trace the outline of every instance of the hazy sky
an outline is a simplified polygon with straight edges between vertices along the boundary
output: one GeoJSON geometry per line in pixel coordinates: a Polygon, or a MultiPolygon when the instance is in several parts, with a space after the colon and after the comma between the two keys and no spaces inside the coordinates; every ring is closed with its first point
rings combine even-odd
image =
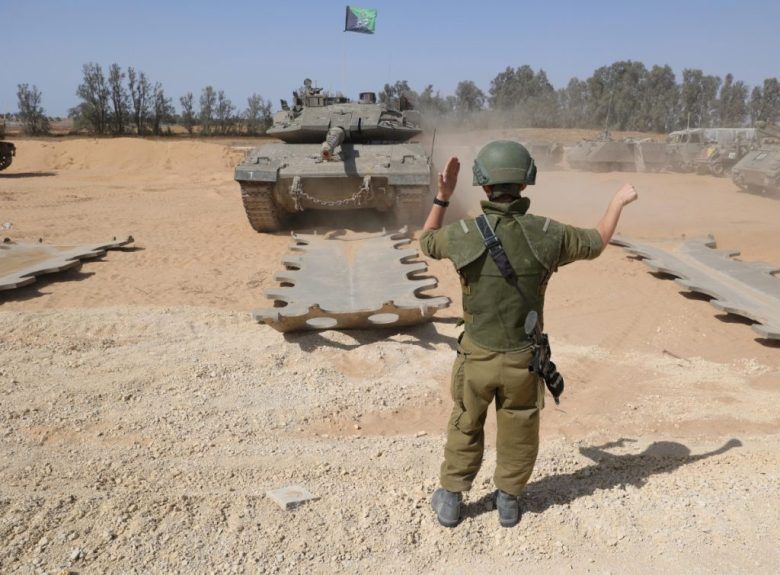
{"type": "Polygon", "coordinates": [[[145,72],[152,82],[159,81],[179,109],[178,98],[190,90],[197,97],[206,84],[223,90],[239,109],[245,109],[247,97],[255,92],[272,101],[275,109],[308,76],[321,86],[355,97],[359,91],[380,90],[385,83],[406,80],[418,92],[430,83],[444,95],[453,94],[459,80],[472,80],[487,94],[491,80],[508,66],[528,65],[544,69],[555,88],[563,88],[571,77],[588,78],[596,68],[620,60],[639,60],[647,66],[670,64],[679,82],[684,68],[696,68],[721,77],[728,73],[752,86],[769,77],[780,77],[780,45],[777,41],[780,4],[777,0],[601,0],[519,1],[371,0],[354,5],[379,9],[375,35],[342,32],[346,2],[329,0],[270,1],[222,0],[177,2],[169,0],[0,0],[0,20],[4,58],[0,70],[0,112],[17,112],[16,88],[21,83],[36,85],[43,95],[43,105],[48,115],[63,115],[79,102],[74,93],[81,80],[83,63],[98,62],[106,70],[111,63],[145,72]]]}

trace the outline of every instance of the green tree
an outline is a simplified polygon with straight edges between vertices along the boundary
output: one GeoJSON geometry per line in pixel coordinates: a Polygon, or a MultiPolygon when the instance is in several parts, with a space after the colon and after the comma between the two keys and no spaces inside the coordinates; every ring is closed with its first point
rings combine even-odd
{"type": "Polygon", "coordinates": [[[79,121],[94,133],[101,135],[106,133],[108,126],[110,90],[100,65],[96,63],[83,64],[82,72],[83,76],[82,83],[78,86],[76,94],[81,98],[82,102],[71,111],[79,121]]]}
{"type": "Polygon", "coordinates": [[[777,78],[768,78],[764,80],[762,87],[755,86],[751,94],[750,109],[751,120],[754,124],[758,121],[763,121],[769,124],[776,124],[780,118],[780,83],[777,78]]]}
{"type": "Polygon", "coordinates": [[[680,124],[692,127],[710,127],[717,122],[717,95],[721,81],[720,77],[707,75],[697,69],[684,69],[683,74],[683,80],[681,88],[681,113],[680,124]]]}
{"type": "Polygon", "coordinates": [[[41,104],[42,98],[42,94],[34,84],[31,88],[27,83],[17,85],[18,114],[25,134],[30,135],[42,135],[48,133],[49,129],[49,121],[41,104]]]}
{"type": "Polygon", "coordinates": [[[640,123],[637,104],[642,102],[642,93],[647,74],[644,64],[628,60],[615,62],[609,66],[599,67],[587,81],[590,97],[588,101],[590,119],[595,125],[603,127],[608,130],[614,128],[622,130],[637,129],[640,123]]]}
{"type": "Polygon", "coordinates": [[[230,99],[226,97],[223,90],[219,90],[217,97],[217,102],[215,114],[220,133],[225,134],[231,131],[233,123],[233,114],[235,110],[235,107],[230,99]]]}
{"type": "Polygon", "coordinates": [[[129,67],[127,76],[132,108],[133,119],[138,135],[144,135],[148,122],[152,97],[152,87],[144,72],[137,73],[133,67],[129,67]]]}
{"type": "Polygon", "coordinates": [[[416,103],[418,96],[416,92],[412,89],[406,80],[395,81],[395,84],[385,84],[383,89],[379,94],[379,101],[391,108],[403,108],[409,106],[402,106],[401,103],[406,103],[412,106],[416,103]]]}
{"type": "Polygon", "coordinates": [[[151,116],[152,130],[153,134],[158,136],[162,134],[162,125],[171,122],[175,112],[171,98],[166,97],[162,86],[158,81],[153,86],[151,99],[152,103],[151,108],[151,116]]]}
{"type": "Polygon", "coordinates": [[[587,82],[576,78],[571,78],[565,89],[561,89],[558,93],[558,98],[560,114],[559,119],[559,126],[567,128],[578,128],[591,127],[591,123],[587,113],[588,109],[588,102],[589,94],[587,82]]]}
{"type": "Polygon", "coordinates": [[[720,126],[725,127],[738,127],[743,125],[748,115],[748,90],[745,84],[740,81],[734,81],[733,75],[729,73],[725,76],[718,100],[718,113],[720,126]]]}
{"type": "Polygon", "coordinates": [[[509,113],[512,122],[517,125],[545,126],[554,125],[557,121],[559,110],[558,96],[542,68],[537,73],[527,64],[514,69],[508,67],[491,81],[488,100],[491,109],[509,113]]]}
{"type": "Polygon", "coordinates": [[[247,107],[243,115],[246,125],[246,130],[248,135],[256,135],[264,133],[270,123],[271,117],[271,103],[264,100],[260,95],[254,93],[247,99],[247,107]]]}
{"type": "Polygon", "coordinates": [[[189,135],[192,135],[196,121],[194,110],[194,98],[192,93],[189,92],[180,98],[180,103],[182,107],[181,122],[187,131],[189,135]]]}
{"type": "Polygon", "coordinates": [[[200,108],[199,117],[203,135],[209,135],[211,131],[217,104],[217,97],[213,87],[209,85],[202,89],[200,97],[200,108]]]}
{"type": "Polygon", "coordinates": [[[462,115],[470,114],[481,111],[484,107],[486,99],[485,94],[476,85],[473,81],[466,80],[458,83],[455,92],[455,110],[462,115]]]}
{"type": "Polygon", "coordinates": [[[674,130],[679,113],[679,90],[673,70],[668,65],[662,66],[655,65],[646,75],[641,90],[641,102],[638,121],[631,123],[635,129],[660,133],[667,133],[674,130]]]}
{"type": "Polygon", "coordinates": [[[113,134],[121,135],[125,133],[128,118],[129,106],[129,96],[124,86],[123,82],[125,75],[118,64],[115,63],[110,66],[108,82],[110,90],[110,94],[112,109],[110,116],[113,134]]]}
{"type": "Polygon", "coordinates": [[[434,92],[433,85],[429,84],[425,88],[419,95],[417,99],[417,107],[424,116],[430,115],[437,116],[443,116],[453,111],[451,104],[447,99],[441,96],[439,91],[434,92]]]}

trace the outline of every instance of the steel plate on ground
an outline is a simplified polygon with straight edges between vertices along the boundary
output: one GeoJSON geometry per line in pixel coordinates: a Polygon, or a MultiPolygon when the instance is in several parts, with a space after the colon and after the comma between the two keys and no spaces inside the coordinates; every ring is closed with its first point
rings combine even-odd
{"type": "Polygon", "coordinates": [[[128,236],[121,239],[114,238],[109,242],[86,244],[75,246],[53,246],[38,242],[15,242],[7,239],[0,243],[0,290],[8,290],[28,285],[34,282],[37,276],[69,269],[78,269],[81,265],[81,260],[94,258],[104,255],[106,250],[121,247],[133,242],[133,238],[128,236]]]}
{"type": "Polygon", "coordinates": [[[446,297],[420,297],[420,292],[433,288],[438,284],[435,278],[416,278],[412,276],[428,270],[424,261],[414,261],[418,252],[412,248],[401,249],[412,240],[402,230],[396,233],[360,234],[353,233],[317,235],[294,234],[290,248],[293,253],[282,259],[286,269],[274,276],[282,285],[278,288],[266,290],[265,295],[275,301],[275,307],[253,311],[253,315],[258,322],[267,324],[281,332],[324,329],[349,329],[413,325],[429,320],[437,310],[449,306],[450,300],[446,297]]]}
{"type": "Polygon", "coordinates": [[[756,322],[752,329],[766,339],[780,339],[780,279],[772,275],[780,271],[780,267],[760,262],[744,262],[732,258],[739,255],[739,251],[717,250],[715,240],[711,236],[706,240],[699,239],[678,242],[667,250],[657,246],[617,236],[611,242],[644,259],[644,263],[654,270],[675,276],[675,281],[688,290],[704,294],[712,298],[709,302],[719,310],[745,317],[756,322]]]}

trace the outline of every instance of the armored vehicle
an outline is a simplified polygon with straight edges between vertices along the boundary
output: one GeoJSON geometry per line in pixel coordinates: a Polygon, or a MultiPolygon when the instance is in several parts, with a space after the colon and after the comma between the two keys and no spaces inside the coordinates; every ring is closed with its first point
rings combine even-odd
{"type": "Polygon", "coordinates": [[[725,144],[711,143],[703,149],[695,160],[696,170],[697,174],[709,174],[719,177],[729,175],[732,167],[740,160],[749,149],[749,143],[741,141],[736,141],[731,144],[725,144]]]}
{"type": "Polygon", "coordinates": [[[16,151],[15,145],[13,143],[2,141],[5,136],[5,128],[4,123],[0,123],[0,172],[10,166],[15,155],[16,151]]]}
{"type": "Polygon", "coordinates": [[[757,129],[757,137],[758,141],[733,167],[731,171],[732,179],[737,186],[746,191],[762,193],[780,194],[780,126],[767,126],[761,122],[757,129]]]}
{"type": "Polygon", "coordinates": [[[235,170],[235,180],[240,183],[245,210],[252,228],[260,232],[271,232],[286,228],[290,214],[307,210],[337,210],[367,208],[390,213],[399,224],[421,225],[424,211],[432,200],[432,167],[430,158],[419,143],[408,141],[421,133],[420,118],[416,111],[403,109],[395,110],[377,102],[375,92],[364,92],[356,102],[341,96],[332,96],[317,88],[307,79],[300,90],[293,92],[293,106],[284,100],[266,133],[280,139],[284,143],[271,143],[252,149],[235,170]]]}
{"type": "Polygon", "coordinates": [[[597,172],[620,171],[642,171],[661,170],[666,163],[665,145],[645,139],[640,141],[631,139],[615,140],[610,137],[609,132],[601,132],[600,138],[593,140],[586,139],[580,141],[568,151],[566,157],[570,168],[597,172]]]}
{"type": "Polygon", "coordinates": [[[717,176],[726,172],[730,166],[734,164],[755,138],[755,130],[751,128],[693,128],[671,132],[667,138],[667,154],[669,161],[669,169],[676,171],[687,172],[712,173],[717,176]]]}

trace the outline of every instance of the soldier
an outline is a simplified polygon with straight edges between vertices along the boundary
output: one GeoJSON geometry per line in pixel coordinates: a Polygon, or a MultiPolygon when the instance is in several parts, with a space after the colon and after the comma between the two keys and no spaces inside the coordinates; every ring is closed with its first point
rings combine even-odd
{"type": "Polygon", "coordinates": [[[439,522],[448,528],[458,525],[463,491],[469,490],[481,464],[484,444],[484,423],[490,403],[495,401],[497,418],[497,458],[494,482],[497,489],[495,499],[501,526],[512,527],[520,521],[519,497],[531,475],[538,451],[540,411],[544,401],[544,386],[542,379],[528,369],[532,356],[532,345],[523,327],[529,311],[536,310],[541,321],[547,282],[559,266],[581,259],[593,259],[599,255],[612,237],[623,207],[638,198],[633,185],[626,184],[614,195],[604,215],[594,229],[581,229],[527,213],[531,201],[520,194],[527,186],[535,184],[536,165],[525,147],[513,141],[494,141],[484,146],[474,160],[473,185],[482,187],[488,197],[481,206],[515,273],[514,282],[506,280],[493,258],[474,219],[460,220],[441,229],[445,211],[456,186],[460,166],[458,158],[450,158],[444,170],[438,177],[438,192],[420,238],[421,251],[429,257],[450,259],[457,269],[462,286],[464,333],[460,336],[457,354],[452,370],[451,391],[453,402],[440,478],[441,487],[433,493],[432,505],[439,522]]]}

